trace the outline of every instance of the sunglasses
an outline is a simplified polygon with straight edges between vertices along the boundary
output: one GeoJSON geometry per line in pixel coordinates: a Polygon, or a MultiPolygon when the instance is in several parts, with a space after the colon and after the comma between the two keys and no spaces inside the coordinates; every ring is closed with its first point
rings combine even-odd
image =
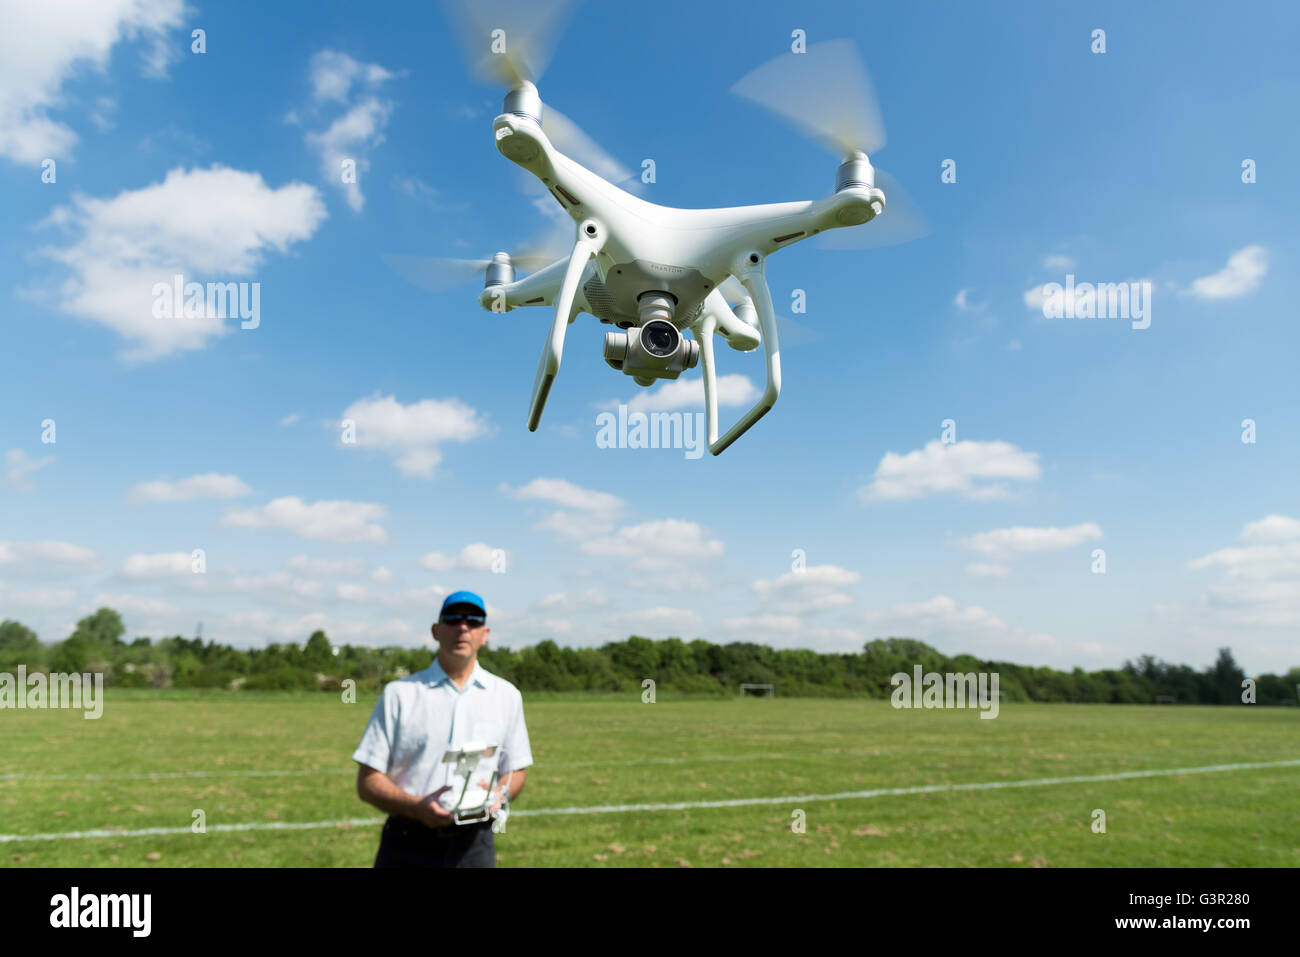
{"type": "Polygon", "coordinates": [[[444,616],[440,619],[443,624],[451,626],[457,626],[463,621],[475,628],[483,626],[486,620],[484,615],[460,614],[453,613],[444,616]]]}

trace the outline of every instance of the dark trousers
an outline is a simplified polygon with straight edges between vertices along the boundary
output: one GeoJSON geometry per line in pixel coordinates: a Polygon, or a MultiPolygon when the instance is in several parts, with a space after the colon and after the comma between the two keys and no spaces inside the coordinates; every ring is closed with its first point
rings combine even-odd
{"type": "Polygon", "coordinates": [[[458,868],[481,867],[492,868],[496,866],[495,844],[490,821],[471,825],[451,825],[438,829],[432,829],[410,818],[390,816],[383,827],[381,842],[374,864],[375,868],[458,868]]]}

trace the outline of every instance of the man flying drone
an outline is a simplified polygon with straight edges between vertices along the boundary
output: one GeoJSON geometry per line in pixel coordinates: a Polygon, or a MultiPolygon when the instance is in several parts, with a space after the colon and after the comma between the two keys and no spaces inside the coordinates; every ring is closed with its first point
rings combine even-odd
{"type": "Polygon", "coordinates": [[[432,633],[440,649],[430,668],[386,685],[352,758],[358,763],[357,792],[361,799],[388,813],[375,867],[495,867],[494,830],[504,827],[504,812],[522,790],[532,758],[520,692],[509,682],[484,670],[477,662],[477,654],[488,638],[485,603],[477,594],[463,590],[447,595],[432,633]]]}

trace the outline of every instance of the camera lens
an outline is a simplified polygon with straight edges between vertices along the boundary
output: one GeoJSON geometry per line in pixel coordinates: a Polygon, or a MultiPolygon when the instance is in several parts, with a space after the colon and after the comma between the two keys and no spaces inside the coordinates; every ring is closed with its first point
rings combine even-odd
{"type": "Polygon", "coordinates": [[[670,356],[678,349],[679,334],[674,325],[662,320],[655,320],[648,323],[643,327],[641,335],[641,342],[646,351],[659,358],[670,356]]]}

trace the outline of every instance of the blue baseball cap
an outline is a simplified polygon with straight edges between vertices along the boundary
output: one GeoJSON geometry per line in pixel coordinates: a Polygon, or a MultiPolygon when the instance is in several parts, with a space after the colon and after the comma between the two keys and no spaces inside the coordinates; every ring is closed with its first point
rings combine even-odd
{"type": "Polygon", "coordinates": [[[463,590],[454,592],[446,597],[442,605],[439,617],[446,613],[449,607],[460,604],[467,604],[475,607],[486,617],[485,604],[480,596],[472,592],[463,590]]]}

